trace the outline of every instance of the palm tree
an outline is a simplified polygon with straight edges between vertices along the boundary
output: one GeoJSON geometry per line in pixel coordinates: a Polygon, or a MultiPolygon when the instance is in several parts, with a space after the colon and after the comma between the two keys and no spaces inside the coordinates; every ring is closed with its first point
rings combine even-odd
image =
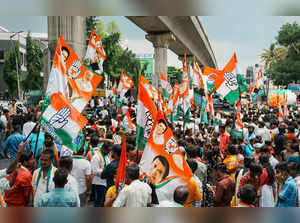
{"type": "Polygon", "coordinates": [[[286,48],[282,46],[276,47],[276,44],[274,43],[272,43],[269,48],[270,49],[263,49],[263,53],[260,56],[261,60],[265,63],[265,67],[268,68],[270,68],[272,62],[274,62],[280,60],[284,60],[287,56],[288,52],[286,48]]]}
{"type": "MultiPolygon", "coordinates": [[[[276,43],[272,43],[269,48],[270,49],[263,49],[263,53],[260,56],[262,62],[264,62],[265,66],[265,68],[270,70],[273,62],[274,62],[286,59],[287,55],[288,55],[288,51],[285,47],[281,46],[276,47],[276,43]]],[[[269,92],[269,77],[267,80],[267,96],[269,92]]]]}

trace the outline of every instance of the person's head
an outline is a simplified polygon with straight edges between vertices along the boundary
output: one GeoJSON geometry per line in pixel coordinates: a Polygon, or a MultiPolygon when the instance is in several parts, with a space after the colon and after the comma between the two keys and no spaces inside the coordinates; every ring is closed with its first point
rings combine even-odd
{"type": "Polygon", "coordinates": [[[92,72],[88,70],[87,70],[84,75],[83,78],[84,81],[89,82],[92,80],[93,76],[92,72]]]}
{"type": "Polygon", "coordinates": [[[297,144],[291,144],[291,145],[287,147],[287,151],[292,154],[298,152],[299,152],[299,145],[297,144]]]}
{"type": "Polygon", "coordinates": [[[167,124],[165,120],[164,119],[161,119],[158,121],[158,125],[156,127],[156,134],[158,135],[162,135],[167,129],[167,124]]]}
{"type": "Polygon", "coordinates": [[[222,135],[225,131],[225,125],[220,125],[219,127],[219,131],[222,135]]]}
{"type": "Polygon", "coordinates": [[[278,129],[279,131],[279,133],[284,134],[286,129],[284,125],[280,125],[278,129]]]}
{"type": "Polygon", "coordinates": [[[288,166],[286,162],[280,162],[282,163],[278,163],[275,168],[276,170],[276,177],[281,178],[284,180],[288,178],[289,177],[288,166]]]}
{"type": "Polygon", "coordinates": [[[188,137],[186,140],[187,147],[188,146],[193,146],[194,144],[194,139],[192,137],[188,137]]]}
{"type": "Polygon", "coordinates": [[[53,138],[49,133],[45,133],[45,139],[44,143],[46,147],[51,147],[52,146],[54,142],[53,143],[53,138]]]}
{"type": "Polygon", "coordinates": [[[253,133],[255,128],[254,125],[250,124],[249,126],[248,124],[248,131],[251,135],[253,133]]]}
{"type": "Polygon", "coordinates": [[[227,151],[229,155],[236,155],[237,153],[237,149],[235,145],[232,144],[227,147],[227,151]]]}
{"type": "Polygon", "coordinates": [[[70,54],[69,49],[67,47],[63,46],[61,48],[61,52],[64,62],[66,62],[70,54]]]}
{"type": "Polygon", "coordinates": [[[195,173],[198,167],[198,165],[196,161],[192,159],[187,159],[186,161],[188,165],[192,171],[193,175],[195,173]]]}
{"type": "Polygon", "coordinates": [[[298,173],[300,167],[299,166],[296,162],[289,162],[287,165],[289,175],[293,177],[293,178],[297,177],[298,173]]]}
{"type": "Polygon", "coordinates": [[[63,168],[61,168],[61,167],[57,169],[54,175],[53,180],[56,188],[65,188],[63,187],[67,184],[68,180],[67,181],[68,175],[69,173],[67,169],[63,168]]]}
{"type": "Polygon", "coordinates": [[[41,168],[43,169],[47,169],[51,166],[54,155],[52,150],[48,149],[47,149],[43,151],[41,155],[40,164],[41,162],[41,168]]]}
{"type": "Polygon", "coordinates": [[[17,124],[16,124],[13,126],[14,132],[21,132],[22,130],[22,129],[21,125],[17,124]]]}
{"type": "Polygon", "coordinates": [[[196,148],[194,146],[190,146],[186,148],[187,157],[190,158],[196,158],[198,154],[197,153],[196,148]]]}
{"type": "Polygon", "coordinates": [[[260,177],[262,173],[262,167],[259,165],[255,163],[252,163],[250,166],[250,176],[257,181],[259,181],[260,177]]]}
{"type": "Polygon", "coordinates": [[[127,144],[126,148],[127,152],[127,156],[128,160],[132,162],[136,162],[137,160],[137,152],[136,148],[132,145],[131,144],[127,144]]]}
{"type": "Polygon", "coordinates": [[[67,169],[70,173],[71,172],[73,167],[73,160],[71,156],[64,156],[66,157],[61,157],[60,160],[60,167],[63,168],[67,169]]]}
{"type": "Polygon", "coordinates": [[[133,181],[138,179],[139,177],[139,167],[136,163],[133,163],[129,164],[126,168],[126,175],[128,183],[132,182],[133,181]]]}
{"type": "Polygon", "coordinates": [[[240,190],[240,198],[241,202],[242,202],[249,205],[253,205],[256,199],[257,195],[257,191],[255,187],[253,185],[249,184],[246,184],[242,186],[240,190]]]}
{"type": "Polygon", "coordinates": [[[176,203],[183,205],[186,201],[188,197],[189,193],[189,191],[187,187],[182,185],[183,186],[179,186],[175,189],[173,198],[176,203]]]}
{"type": "Polygon", "coordinates": [[[23,151],[19,161],[22,165],[28,169],[33,170],[33,169],[35,165],[35,159],[34,159],[32,151],[23,151]]]}
{"type": "Polygon", "coordinates": [[[99,136],[96,134],[92,135],[92,136],[90,140],[90,144],[93,146],[91,147],[97,147],[99,142],[99,136]]]}
{"type": "Polygon", "coordinates": [[[102,145],[101,150],[105,155],[109,154],[111,150],[112,144],[111,142],[106,142],[102,145]]]}
{"type": "Polygon", "coordinates": [[[158,184],[166,178],[169,174],[169,165],[168,161],[164,156],[158,155],[153,159],[151,167],[149,177],[150,175],[150,180],[154,185],[158,184]]]}
{"type": "Polygon", "coordinates": [[[121,145],[118,145],[116,144],[111,147],[112,149],[112,156],[115,160],[116,159],[120,158],[122,150],[122,149],[121,145]]]}
{"type": "Polygon", "coordinates": [[[216,172],[218,177],[221,177],[227,174],[227,169],[225,164],[223,163],[218,163],[216,166],[216,172]]]}

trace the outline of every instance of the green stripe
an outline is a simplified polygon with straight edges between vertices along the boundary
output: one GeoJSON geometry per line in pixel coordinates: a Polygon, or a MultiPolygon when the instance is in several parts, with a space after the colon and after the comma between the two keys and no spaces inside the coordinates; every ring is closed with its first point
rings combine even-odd
{"type": "Polygon", "coordinates": [[[224,97],[226,101],[230,103],[231,104],[236,103],[234,102],[238,101],[239,97],[239,90],[234,90],[236,91],[231,91],[224,97]]]}
{"type": "Polygon", "coordinates": [[[52,135],[54,139],[58,144],[62,144],[67,146],[68,147],[73,149],[74,147],[73,143],[71,142],[73,141],[69,134],[65,131],[62,129],[54,130],[52,126],[50,125],[48,120],[47,120],[42,116],[39,122],[44,128],[48,133],[52,135]],[[50,128],[50,132],[49,130],[50,128]]]}
{"type": "Polygon", "coordinates": [[[176,177],[172,178],[159,184],[155,185],[155,188],[158,189],[164,186],[170,182],[171,181],[175,179],[181,178],[183,177],[176,177]]]}
{"type": "Polygon", "coordinates": [[[144,128],[138,125],[137,131],[136,142],[137,150],[141,150],[143,151],[146,145],[147,141],[148,140],[144,138],[144,128]]]}

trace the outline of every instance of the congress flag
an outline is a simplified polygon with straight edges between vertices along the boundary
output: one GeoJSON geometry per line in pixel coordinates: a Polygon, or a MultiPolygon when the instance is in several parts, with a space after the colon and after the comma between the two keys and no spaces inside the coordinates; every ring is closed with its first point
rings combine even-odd
{"type": "Polygon", "coordinates": [[[46,93],[47,96],[50,96],[54,93],[60,92],[72,105],[76,109],[80,112],[82,112],[84,108],[88,103],[97,87],[102,80],[102,76],[92,72],[85,66],[83,64],[81,60],[71,48],[67,44],[60,35],[55,53],[53,60],[53,65],[49,77],[46,93]]]}
{"type": "Polygon", "coordinates": [[[94,70],[101,74],[103,73],[103,64],[106,58],[106,54],[102,45],[102,43],[101,39],[95,31],[96,30],[92,30],[90,37],[90,38],[86,53],[84,60],[86,64],[86,65],[90,65],[93,69],[94,70]]]}
{"type": "Polygon", "coordinates": [[[208,77],[209,81],[208,81],[210,85],[214,88],[216,92],[224,98],[230,103],[232,104],[236,102],[239,98],[240,93],[245,91],[246,90],[246,86],[244,77],[236,71],[237,61],[236,55],[234,52],[234,54],[228,63],[222,71],[217,71],[213,69],[212,68],[208,69],[206,67],[205,73],[208,77]],[[208,72],[213,72],[215,71],[215,73],[210,73],[208,72]]]}
{"type": "Polygon", "coordinates": [[[139,150],[144,150],[146,143],[151,131],[157,112],[157,111],[154,100],[152,100],[156,97],[158,97],[154,95],[158,93],[153,90],[154,89],[147,79],[140,74],[139,78],[138,91],[137,115],[137,126],[138,124],[136,143],[138,151],[139,150]]]}
{"type": "Polygon", "coordinates": [[[123,98],[127,91],[132,87],[133,87],[134,83],[131,78],[128,75],[127,76],[123,70],[122,71],[121,75],[120,80],[117,91],[120,95],[121,98],[123,98]]]}
{"type": "Polygon", "coordinates": [[[78,112],[77,109],[72,106],[61,93],[53,93],[50,98],[50,103],[46,107],[40,118],[39,122],[44,129],[51,135],[58,144],[66,146],[74,150],[77,150],[81,139],[80,132],[87,123],[87,119],[78,112]]]}
{"type": "Polygon", "coordinates": [[[115,184],[116,191],[117,193],[122,190],[125,184],[126,173],[127,159],[126,142],[125,135],[123,135],[122,138],[122,150],[120,158],[119,165],[117,171],[116,179],[115,184]]]}
{"type": "Polygon", "coordinates": [[[162,92],[163,96],[165,99],[170,97],[170,96],[172,92],[172,87],[163,73],[160,72],[160,76],[161,82],[162,92]]]}
{"type": "Polygon", "coordinates": [[[168,200],[173,202],[173,195],[175,190],[177,186],[181,185],[185,185],[193,175],[182,154],[178,146],[175,138],[172,132],[163,116],[162,112],[159,110],[155,121],[153,126],[145,149],[140,162],[140,169],[142,178],[146,179],[150,182],[155,186],[157,196],[159,201],[168,200]]]}

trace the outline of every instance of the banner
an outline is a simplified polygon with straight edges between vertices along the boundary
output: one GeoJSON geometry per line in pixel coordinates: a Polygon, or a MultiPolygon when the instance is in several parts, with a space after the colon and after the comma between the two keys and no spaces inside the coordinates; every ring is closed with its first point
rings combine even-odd
{"type": "Polygon", "coordinates": [[[123,98],[128,90],[135,85],[134,84],[134,83],[131,78],[127,75],[126,75],[124,71],[122,69],[122,73],[120,79],[120,80],[117,91],[119,94],[121,98],[123,98]]]}
{"type": "Polygon", "coordinates": [[[95,31],[96,30],[92,30],[90,37],[89,43],[87,48],[86,55],[84,59],[86,65],[90,65],[92,68],[94,70],[101,74],[103,73],[103,64],[106,58],[106,56],[102,43],[101,39],[95,31]]]}
{"type": "Polygon", "coordinates": [[[148,81],[146,78],[141,75],[139,76],[138,93],[137,115],[137,125],[138,125],[136,142],[137,148],[137,150],[144,150],[144,148],[147,142],[147,140],[150,134],[154,121],[155,118],[157,114],[157,110],[155,105],[154,98],[157,97],[157,93],[152,86],[148,81]]]}
{"type": "Polygon", "coordinates": [[[55,53],[53,60],[53,65],[49,77],[46,93],[46,95],[50,96],[54,93],[60,92],[72,105],[76,109],[81,113],[91,98],[94,92],[101,81],[103,77],[92,72],[86,67],[85,67],[80,59],[76,54],[67,44],[60,35],[55,53]]]}
{"type": "Polygon", "coordinates": [[[159,201],[168,200],[173,202],[173,197],[175,189],[180,185],[186,184],[193,175],[182,154],[173,135],[173,134],[162,114],[159,110],[150,134],[146,147],[144,151],[140,162],[140,166],[141,176],[146,179],[154,185],[156,189],[156,193],[159,201]]]}
{"type": "Polygon", "coordinates": [[[50,102],[47,107],[46,105],[44,110],[38,123],[54,138],[55,142],[61,145],[64,145],[74,150],[78,150],[78,145],[83,142],[82,136],[83,135],[79,134],[82,129],[87,123],[86,118],[79,113],[65,98],[61,93],[53,93],[50,98],[50,102]]]}

